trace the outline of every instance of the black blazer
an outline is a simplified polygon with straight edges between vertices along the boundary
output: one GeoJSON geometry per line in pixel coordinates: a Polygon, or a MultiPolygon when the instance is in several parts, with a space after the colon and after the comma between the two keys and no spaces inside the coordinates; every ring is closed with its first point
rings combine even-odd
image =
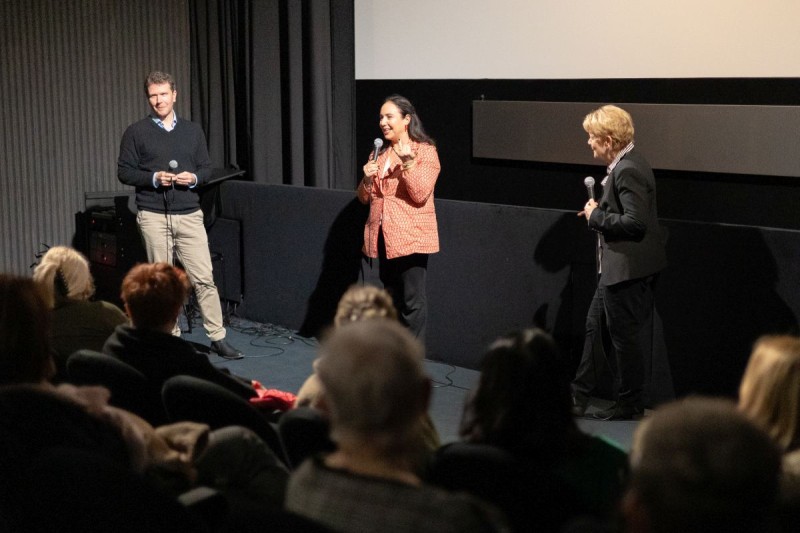
{"type": "Polygon", "coordinates": [[[597,209],[593,210],[588,222],[591,229],[600,233],[602,250],[600,285],[607,286],[634,279],[642,278],[660,271],[666,266],[666,255],[665,250],[666,234],[658,222],[655,178],[647,161],[634,149],[623,156],[609,176],[597,209]]]}

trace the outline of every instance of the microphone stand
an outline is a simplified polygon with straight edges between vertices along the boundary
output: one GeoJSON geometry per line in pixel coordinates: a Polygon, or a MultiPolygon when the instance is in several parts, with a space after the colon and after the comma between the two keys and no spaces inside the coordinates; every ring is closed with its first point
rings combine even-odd
{"type": "MultiPolygon", "coordinates": [[[[170,263],[174,268],[178,262],[177,253],[177,249],[174,236],[168,197],[166,187],[163,191],[166,228],[166,248],[170,256],[170,263]],[[170,238],[172,238],[172,246],[170,250],[170,238]]],[[[191,334],[193,330],[192,322],[193,306],[190,301],[192,296],[183,304],[183,312],[185,316],[187,325],[187,333],[191,334]]],[[[174,195],[174,179],[170,186],[174,195]]],[[[176,169],[171,167],[170,170],[173,171],[176,169]]]]}

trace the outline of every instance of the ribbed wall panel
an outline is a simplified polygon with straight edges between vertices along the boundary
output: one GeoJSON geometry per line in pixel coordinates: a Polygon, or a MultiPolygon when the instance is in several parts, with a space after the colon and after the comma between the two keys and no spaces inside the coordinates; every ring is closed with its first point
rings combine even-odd
{"type": "Polygon", "coordinates": [[[148,71],[158,68],[174,74],[179,88],[177,114],[189,117],[189,35],[188,0],[0,0],[0,110],[0,271],[26,275],[37,254],[46,245],[71,244],[76,230],[74,214],[85,209],[85,192],[127,190],[116,178],[116,163],[120,138],[127,125],[145,115],[148,109],[142,83],[148,71]]]}

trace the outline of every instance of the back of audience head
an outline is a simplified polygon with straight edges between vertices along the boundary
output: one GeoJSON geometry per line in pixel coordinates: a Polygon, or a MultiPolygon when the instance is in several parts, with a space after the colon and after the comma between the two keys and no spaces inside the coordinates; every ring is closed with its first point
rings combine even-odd
{"type": "Polygon", "coordinates": [[[57,307],[61,302],[71,300],[82,301],[90,299],[95,294],[95,287],[87,259],[75,249],[65,246],[53,246],[42,257],[40,262],[34,269],[33,278],[41,287],[45,301],[50,308],[57,307]]]}
{"type": "Polygon", "coordinates": [[[339,301],[334,319],[334,324],[337,328],[347,323],[376,318],[385,318],[396,321],[398,316],[391,297],[385,290],[372,285],[353,285],[343,294],[339,301]]]}
{"type": "Polygon", "coordinates": [[[778,488],[780,457],[779,451],[769,437],[737,411],[733,403],[722,399],[688,398],[659,408],[637,428],[631,452],[631,477],[629,489],[623,501],[623,511],[628,530],[634,533],[752,532],[761,530],[775,502],[778,488]]]}
{"type": "Polygon", "coordinates": [[[784,452],[800,448],[800,338],[787,335],[763,337],[756,342],[744,374],[739,391],[739,407],[744,414],[768,433],[784,452]]]}
{"type": "Polygon", "coordinates": [[[184,303],[188,297],[190,289],[190,283],[185,272],[166,263],[145,263],[134,266],[123,279],[121,293],[121,297],[134,328],[170,332],[175,323],[184,303]]]}
{"type": "Polygon", "coordinates": [[[322,385],[321,408],[328,412],[331,423],[331,438],[338,443],[364,442],[386,454],[405,454],[416,445],[416,423],[427,408],[430,392],[430,382],[423,369],[423,349],[408,330],[397,322],[386,320],[368,320],[344,325],[333,330],[322,344],[316,370],[322,385]]]}
{"type": "Polygon", "coordinates": [[[55,370],[50,350],[49,329],[49,310],[39,287],[32,279],[3,274],[0,274],[0,385],[23,383],[41,383],[51,378],[55,370]]]}
{"type": "MultiPolygon", "coordinates": [[[[397,320],[397,313],[390,295],[383,289],[370,285],[352,285],[345,292],[339,301],[334,319],[334,328],[358,321],[373,319],[381,319],[397,320]]],[[[314,372],[298,390],[295,407],[310,407],[317,408],[320,394],[320,387],[318,377],[314,372]]],[[[329,335],[331,331],[329,328],[322,337],[329,335]]],[[[316,373],[317,360],[313,364],[316,373]]]]}
{"type": "Polygon", "coordinates": [[[462,437],[469,441],[491,444],[506,448],[526,447],[532,445],[550,445],[562,439],[566,432],[577,430],[570,409],[570,396],[568,378],[561,366],[557,348],[551,336],[538,328],[529,328],[499,338],[490,346],[481,363],[481,372],[478,386],[466,406],[460,430],[462,437]]]}

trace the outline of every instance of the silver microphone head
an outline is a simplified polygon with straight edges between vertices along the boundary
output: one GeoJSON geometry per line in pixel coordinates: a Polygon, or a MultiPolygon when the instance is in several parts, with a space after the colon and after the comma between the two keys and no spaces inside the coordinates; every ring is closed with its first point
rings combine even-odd
{"type": "Polygon", "coordinates": [[[169,168],[174,171],[175,170],[178,168],[178,164],[176,160],[171,160],[169,163],[169,168]]]}
{"type": "Polygon", "coordinates": [[[376,138],[373,143],[374,147],[374,149],[372,155],[372,161],[375,162],[377,161],[379,152],[381,147],[383,146],[383,140],[380,138],[376,138]]]}
{"type": "Polygon", "coordinates": [[[595,180],[593,177],[589,176],[584,179],[584,185],[587,187],[593,187],[595,184],[595,180]]]}

